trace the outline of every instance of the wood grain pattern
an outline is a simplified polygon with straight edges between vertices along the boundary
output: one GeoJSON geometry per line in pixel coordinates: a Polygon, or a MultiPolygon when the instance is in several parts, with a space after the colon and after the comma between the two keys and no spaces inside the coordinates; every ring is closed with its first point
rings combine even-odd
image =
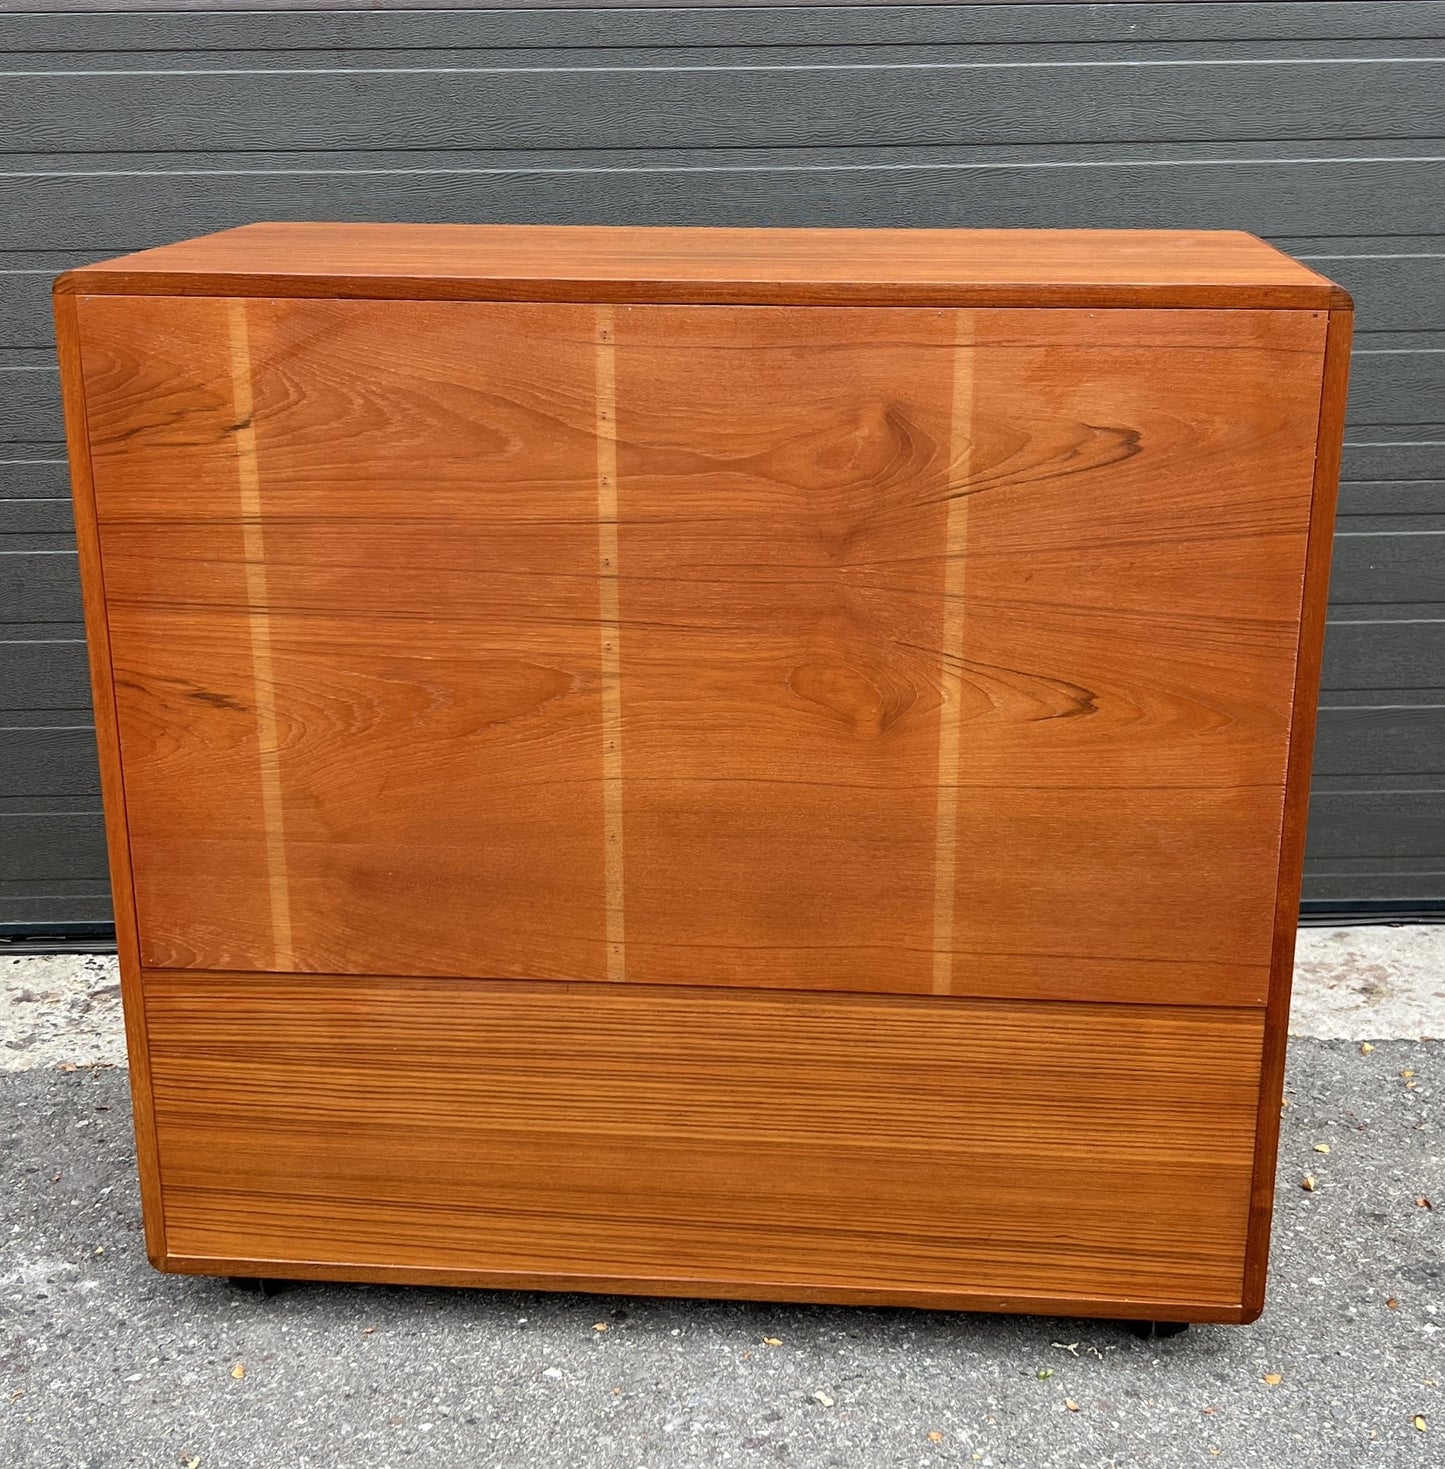
{"type": "Polygon", "coordinates": [[[149,973],[145,986],[171,1265],[209,1271],[303,1261],[306,1273],[415,1278],[439,1271],[455,1282],[1045,1310],[1067,1300],[1134,1314],[1228,1319],[1239,1312],[1262,1014],[1252,1011],[706,992],[628,987],[149,973]]]}
{"type": "Polygon", "coordinates": [[[417,965],[431,971],[562,978],[606,972],[600,781],[603,761],[592,312],[584,308],[526,307],[526,320],[492,321],[488,306],[404,306],[405,328],[385,303],[247,304],[259,502],[264,528],[270,696],[257,699],[256,607],[240,499],[226,301],[84,301],[86,366],[127,780],[136,800],[131,823],[144,954],[149,964],[372,971],[417,965]],[[271,893],[276,833],[282,833],[291,955],[278,955],[271,893]],[[267,705],[275,711],[281,818],[267,804],[267,705]]]}
{"type": "Polygon", "coordinates": [[[1349,302],[1333,283],[1251,235],[1231,231],[689,228],[576,226],[265,223],[242,227],[67,272],[57,288],[92,294],[253,295],[709,304],[1122,306],[1323,308],[1349,302]]]}
{"type": "Polygon", "coordinates": [[[1322,313],[989,311],[167,301],[87,298],[98,477],[129,778],[144,794],[133,830],[143,945],[151,966],[475,975],[1236,1004],[1264,1004],[1325,323],[1322,313]],[[229,356],[223,382],[201,338],[243,320],[257,395],[252,423],[229,356]],[[497,700],[482,743],[470,731],[480,701],[497,700]],[[484,377],[468,344],[491,341],[484,377]]]}
{"type": "Polygon", "coordinates": [[[1274,917],[1272,880],[1276,870],[1315,453],[1315,419],[1326,318],[1312,313],[1036,313],[1020,322],[980,312],[975,421],[980,427],[969,516],[968,672],[975,700],[959,780],[959,846],[978,855],[961,887],[955,930],[957,988],[1040,986],[1029,993],[1084,994],[1092,981],[1114,997],[1262,1003],[1267,990],[1274,917]],[[1107,981],[1084,976],[1109,965],[1107,981]]]}
{"type": "Polygon", "coordinates": [[[618,307],[618,333],[626,875],[629,975],[636,980],[928,992],[932,987],[940,676],[954,349],[953,316],[941,311],[618,307]]]}
{"type": "Polygon", "coordinates": [[[619,307],[619,353],[629,975],[635,979],[1261,1004],[1267,990],[1279,828],[1311,484],[1324,317],[1303,313],[975,312],[968,461],[953,457],[955,323],[949,313],[619,307]],[[964,656],[948,652],[949,511],[957,499],[968,505],[964,656]],[[938,831],[957,852],[948,972],[936,974],[938,831]],[[960,721],[955,804],[938,825],[940,733],[960,721]],[[939,672],[949,656],[959,665],[957,714],[939,672]]]}

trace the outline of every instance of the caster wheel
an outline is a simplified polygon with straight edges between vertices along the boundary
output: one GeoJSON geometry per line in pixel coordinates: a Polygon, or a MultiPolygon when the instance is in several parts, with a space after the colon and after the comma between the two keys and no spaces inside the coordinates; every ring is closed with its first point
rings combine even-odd
{"type": "Polygon", "coordinates": [[[229,1280],[230,1285],[237,1290],[258,1294],[266,1299],[280,1294],[284,1288],[284,1282],[269,1278],[231,1276],[229,1280]]]}
{"type": "Polygon", "coordinates": [[[1138,1320],[1130,1320],[1121,1323],[1129,1333],[1143,1340],[1158,1340],[1176,1336],[1188,1330],[1188,1323],[1178,1322],[1138,1320]]]}

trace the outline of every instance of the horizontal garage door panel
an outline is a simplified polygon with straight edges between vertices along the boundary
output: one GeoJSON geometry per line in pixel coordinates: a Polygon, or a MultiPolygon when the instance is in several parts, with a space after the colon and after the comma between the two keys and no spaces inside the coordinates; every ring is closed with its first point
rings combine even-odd
{"type": "Polygon", "coordinates": [[[0,883],[37,882],[49,879],[66,880],[104,863],[104,835],[100,812],[8,813],[0,821],[0,883]]]}
{"type": "Polygon", "coordinates": [[[71,795],[99,796],[97,753],[93,727],[82,725],[0,727],[0,800],[71,795]]]}
{"type": "Polygon", "coordinates": [[[1433,529],[1445,523],[1445,480],[1422,479],[1411,481],[1366,481],[1346,482],[1341,485],[1339,500],[1339,531],[1370,529],[1433,529]]]}
{"type": "Polygon", "coordinates": [[[1445,480],[1445,424],[1419,423],[1402,428],[1377,428],[1347,423],[1341,470],[1343,482],[1410,482],[1420,480],[1445,480]]]}
{"type": "Polygon", "coordinates": [[[61,937],[104,939],[114,923],[107,879],[89,881],[54,879],[12,884],[0,882],[0,935],[43,935],[49,932],[61,937]]]}
{"type": "Polygon", "coordinates": [[[1347,116],[1353,135],[1385,140],[1445,130],[1445,59],[1348,55],[1283,61],[1121,60],[1107,52],[1084,63],[974,60],[894,63],[875,50],[855,58],[821,50],[760,62],[720,59],[710,66],[617,56],[607,64],[548,66],[544,56],[522,66],[293,67],[173,71],[164,78],[167,106],[154,106],[155,75],[128,71],[12,72],[0,101],[0,127],[16,151],[104,150],[113,144],[118,121],[134,150],[377,149],[409,136],[421,147],[455,149],[637,149],[657,146],[701,149],[1135,143],[1145,118],[1151,143],[1316,138],[1324,115],[1347,116]]]}
{"type": "Polygon", "coordinates": [[[1368,335],[1358,342],[1352,358],[1349,404],[1349,421],[1352,426],[1407,426],[1417,424],[1445,406],[1445,346],[1414,347],[1376,346],[1368,335]]]}
{"type": "Polygon", "coordinates": [[[445,46],[724,45],[777,45],[896,42],[904,38],[923,43],[1081,42],[1198,41],[1207,43],[1288,38],[1432,38],[1445,29],[1443,0],[1358,0],[1354,3],[1235,3],[1212,5],[1127,0],[1122,4],[991,4],[975,8],[942,4],[912,7],[905,31],[887,8],[807,8],[778,13],[762,8],[727,10],[602,10],[580,16],[541,9],[504,12],[345,10],[293,13],[204,13],[188,16],[185,27],[155,26],[147,15],[15,15],[5,27],[16,49],[73,48],[79,51],[192,51],[218,47],[373,47],[405,49],[445,46]]]}
{"type": "Polygon", "coordinates": [[[1336,604],[1352,606],[1371,604],[1418,604],[1445,601],[1445,515],[1410,517],[1416,523],[1406,528],[1354,530],[1355,517],[1341,517],[1333,557],[1331,595],[1336,604]]]}
{"type": "Polygon", "coordinates": [[[1388,850],[1392,856],[1418,860],[1430,866],[1445,864],[1445,791],[1409,792],[1409,801],[1401,801],[1394,792],[1316,792],[1311,803],[1311,837],[1314,855],[1321,859],[1353,859],[1362,854],[1388,850]]]}
{"type": "MultiPolygon", "coordinates": [[[[1362,844],[1348,857],[1313,857],[1305,877],[1302,896],[1310,912],[1325,913],[1341,907],[1352,908],[1364,903],[1376,902],[1389,905],[1387,911],[1436,911],[1445,900],[1445,855],[1379,857],[1371,855],[1362,844]]],[[[1311,820],[1329,821],[1330,817],[1312,803],[1311,820]]],[[[1340,819],[1349,820],[1352,812],[1340,812],[1340,819]]]]}
{"type": "Polygon", "coordinates": [[[70,486],[68,468],[63,458],[6,458],[5,454],[15,454],[14,446],[0,444],[0,499],[13,504],[21,500],[47,499],[64,502],[68,509],[70,498],[70,486]]]}
{"type": "Polygon", "coordinates": [[[4,454],[3,445],[12,443],[60,445],[64,439],[59,399],[58,374],[51,361],[43,363],[40,352],[6,353],[0,360],[0,454],[4,454]]]}
{"type": "MultiPolygon", "coordinates": [[[[1364,696],[1384,689],[1439,690],[1441,671],[1445,666],[1445,615],[1427,607],[1428,618],[1395,620],[1353,619],[1344,614],[1332,618],[1327,628],[1321,696],[1346,690],[1364,696]]],[[[1378,702],[1362,696],[1356,702],[1363,704],[1378,702]]]]}
{"type": "Polygon", "coordinates": [[[1320,709],[1316,743],[1315,770],[1317,777],[1354,775],[1362,771],[1385,776],[1429,776],[1438,769],[1445,746],[1445,697],[1438,702],[1411,703],[1377,706],[1325,703],[1320,709]]]}
{"type": "Polygon", "coordinates": [[[77,622],[82,616],[75,554],[67,551],[31,551],[5,548],[5,542],[18,538],[0,537],[0,606],[19,609],[32,622],[77,622]]]}
{"type": "MultiPolygon", "coordinates": [[[[1296,252],[1314,268],[1342,285],[1354,298],[1359,332],[1420,332],[1445,330],[1445,238],[1434,238],[1379,241],[1359,255],[1319,253],[1312,249],[1296,252]]],[[[1369,346],[1369,337],[1357,337],[1357,346],[1369,346]]],[[[1353,248],[1349,242],[1341,242],[1341,250],[1353,248]]]]}
{"type": "Polygon", "coordinates": [[[98,815],[54,803],[93,803],[94,770],[49,307],[52,276],[78,263],[259,219],[380,219],[729,224],[1239,227],[1264,235],[1339,281],[1356,296],[1358,325],[1325,664],[1306,896],[1341,901],[1440,895],[1445,861],[1432,846],[1433,788],[1445,781],[1445,303],[1444,3],[1439,0],[1361,0],[1345,3],[894,6],[31,14],[0,15],[9,72],[0,107],[9,152],[0,168],[0,634],[0,797],[33,800],[34,872],[0,879],[0,921],[92,921],[105,905],[98,815]]]}
{"type": "Polygon", "coordinates": [[[530,157],[441,154],[252,156],[240,159],[98,157],[83,166],[59,158],[33,161],[24,174],[0,174],[0,212],[29,249],[125,249],[261,220],[355,219],[700,225],[1077,227],[1244,228],[1268,236],[1320,231],[1362,235],[1388,217],[1402,235],[1439,229],[1437,200],[1445,182],[1445,159],[1383,156],[1343,164],[1336,156],[1280,158],[1284,144],[1251,159],[1243,144],[1211,145],[1208,157],[1149,162],[1030,157],[987,161],[940,159],[930,150],[889,149],[862,159],[773,157],[695,152],[671,160],[665,152],[624,155],[534,152],[530,157]],[[117,240],[117,220],[130,221],[131,238],[117,240]]]}
{"type": "Polygon", "coordinates": [[[76,625],[62,624],[42,630],[22,626],[6,628],[0,642],[0,719],[6,710],[89,710],[90,690],[83,629],[76,625]]]}

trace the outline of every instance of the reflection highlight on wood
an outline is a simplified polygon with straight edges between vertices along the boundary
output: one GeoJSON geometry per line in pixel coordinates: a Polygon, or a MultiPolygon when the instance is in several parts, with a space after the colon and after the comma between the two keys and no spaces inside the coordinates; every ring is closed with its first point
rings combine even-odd
{"type": "Polygon", "coordinates": [[[943,618],[939,686],[938,806],[936,820],[933,993],[946,994],[952,990],[954,959],[954,919],[959,896],[957,889],[957,831],[959,765],[962,719],[967,537],[973,433],[973,318],[969,311],[955,313],[955,342],[952,357],[953,385],[950,422],[948,471],[944,490],[947,500],[944,558],[943,618]]]}
{"type": "Polygon", "coordinates": [[[602,681],[604,844],[603,860],[606,909],[606,979],[618,982],[626,978],[624,911],[622,717],[621,706],[621,631],[619,597],[619,544],[617,472],[616,363],[616,334],[613,308],[599,305],[596,315],[596,415],[600,630],[602,681]]]}
{"type": "Polygon", "coordinates": [[[280,748],[270,627],[271,608],[259,468],[246,301],[234,299],[227,304],[232,395],[235,412],[234,439],[248,608],[247,615],[252,663],[255,715],[258,733],[258,761],[265,829],[266,863],[275,967],[286,969],[295,963],[291,918],[284,807],[280,766],[280,748]]]}

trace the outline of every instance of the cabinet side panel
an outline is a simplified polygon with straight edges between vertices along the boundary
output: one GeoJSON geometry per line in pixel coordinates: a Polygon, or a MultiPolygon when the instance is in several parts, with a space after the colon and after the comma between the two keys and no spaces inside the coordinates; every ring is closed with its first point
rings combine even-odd
{"type": "Polygon", "coordinates": [[[190,975],[152,972],[147,985],[170,1253],[189,1270],[217,1261],[268,1261],[262,1273],[433,1270],[485,1284],[489,1274],[558,1285],[625,1281],[628,1288],[812,1299],[871,1291],[873,1298],[1040,1308],[1052,1299],[1096,1298],[1102,1309],[1166,1303],[1179,1316],[1237,1311],[1248,1207],[1262,1017],[1259,1011],[976,1001],[953,998],[793,994],[627,986],[190,975]]]}
{"type": "Polygon", "coordinates": [[[1331,312],[1325,350],[1317,432],[1310,535],[1293,706],[1280,870],[1274,919],[1273,965],[1266,1028],[1249,1246],[1244,1286],[1247,1319],[1254,1319],[1264,1306],[1292,981],[1309,802],[1309,794],[1328,597],[1332,544],[1344,429],[1353,324],[1352,310],[1331,312]]]}
{"type": "Polygon", "coordinates": [[[88,654],[122,992],[140,1189],[147,1253],[157,1263],[166,1255],[155,1133],[125,789],[122,777],[114,668],[102,556],[97,521],[82,344],[89,327],[86,299],[75,296],[69,282],[62,278],[53,298],[88,654]]]}

